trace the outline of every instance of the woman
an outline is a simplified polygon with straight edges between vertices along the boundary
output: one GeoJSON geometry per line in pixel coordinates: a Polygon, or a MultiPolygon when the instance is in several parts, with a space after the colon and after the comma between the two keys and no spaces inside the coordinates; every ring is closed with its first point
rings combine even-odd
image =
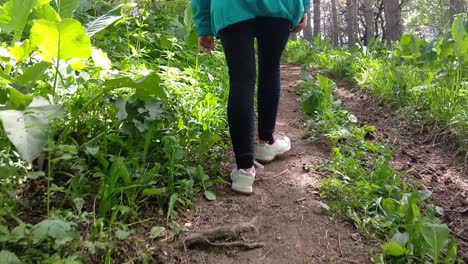
{"type": "Polygon", "coordinates": [[[263,163],[272,161],[276,157],[285,153],[291,149],[290,139],[286,137],[274,137],[274,133],[280,95],[280,59],[287,42],[290,31],[300,32],[307,24],[307,16],[305,12],[309,5],[309,0],[191,0],[192,7],[196,29],[199,36],[198,43],[202,50],[210,54],[214,47],[214,36],[219,36],[224,50],[230,77],[230,87],[228,103],[228,122],[237,165],[231,173],[232,189],[236,192],[247,195],[251,194],[255,175],[254,159],[263,163]],[[255,152],[254,137],[254,96],[256,77],[256,68],[254,42],[257,38],[258,54],[258,90],[257,94],[258,124],[258,141],[255,152]]]}

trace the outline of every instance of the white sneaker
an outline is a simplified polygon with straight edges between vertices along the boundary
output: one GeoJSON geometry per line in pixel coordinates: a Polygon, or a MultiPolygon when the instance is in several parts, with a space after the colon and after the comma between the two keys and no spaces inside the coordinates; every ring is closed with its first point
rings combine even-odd
{"type": "Polygon", "coordinates": [[[275,138],[275,140],[273,144],[264,143],[260,143],[256,145],[256,160],[263,163],[267,163],[273,161],[277,156],[282,155],[289,151],[291,148],[291,143],[289,138],[285,136],[279,138],[275,138]]]}
{"type": "Polygon", "coordinates": [[[232,190],[238,193],[246,195],[249,195],[253,193],[253,188],[252,188],[256,174],[255,167],[253,167],[249,169],[240,169],[234,168],[231,174],[232,185],[231,186],[232,190]]]}

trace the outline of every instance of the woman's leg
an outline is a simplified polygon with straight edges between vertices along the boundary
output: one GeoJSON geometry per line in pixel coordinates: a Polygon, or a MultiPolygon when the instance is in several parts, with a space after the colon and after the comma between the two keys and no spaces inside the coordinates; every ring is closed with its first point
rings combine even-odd
{"type": "Polygon", "coordinates": [[[281,56],[284,50],[290,34],[290,23],[287,19],[267,17],[260,17],[255,19],[256,23],[256,34],[258,45],[259,75],[258,92],[257,98],[258,104],[258,126],[259,140],[266,141],[273,143],[273,134],[275,127],[279,103],[281,83],[280,74],[280,62],[281,56]]]}
{"type": "Polygon", "coordinates": [[[230,26],[220,31],[219,35],[223,46],[229,71],[230,81],[230,88],[228,102],[228,120],[230,132],[238,169],[247,169],[253,167],[254,161],[254,95],[256,76],[254,41],[255,33],[253,25],[253,20],[248,20],[230,26]]]}

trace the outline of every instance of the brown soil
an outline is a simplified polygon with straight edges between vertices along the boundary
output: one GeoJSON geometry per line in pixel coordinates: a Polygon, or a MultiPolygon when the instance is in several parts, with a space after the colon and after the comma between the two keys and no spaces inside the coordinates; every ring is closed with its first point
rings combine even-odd
{"type": "Polygon", "coordinates": [[[346,82],[337,82],[338,87],[336,94],[343,103],[345,107],[355,114],[361,124],[376,126],[379,140],[387,140],[398,146],[398,150],[393,161],[393,166],[401,171],[405,171],[414,176],[421,187],[432,191],[434,203],[443,208],[445,212],[445,219],[451,230],[458,240],[460,257],[468,264],[468,169],[462,157],[455,155],[449,143],[440,142],[436,143],[425,133],[415,131],[415,127],[406,123],[402,115],[384,106],[384,104],[356,89],[346,82]]]}
{"type": "MultiPolygon", "coordinates": [[[[210,202],[200,199],[193,214],[186,216],[183,221],[190,224],[190,230],[197,231],[214,227],[248,221],[258,216],[259,234],[248,237],[265,243],[265,247],[252,250],[240,250],[236,248],[216,248],[205,246],[187,250],[163,249],[163,254],[158,256],[162,263],[295,263],[370,263],[368,249],[352,224],[335,220],[321,214],[320,200],[318,191],[323,175],[314,171],[314,167],[324,161],[329,156],[329,148],[323,143],[302,139],[307,130],[303,127],[302,113],[296,99],[295,87],[301,80],[299,66],[282,66],[283,78],[283,90],[277,127],[277,131],[289,136],[292,140],[293,148],[289,155],[266,165],[264,169],[258,169],[253,196],[244,196],[233,193],[228,185],[217,189],[217,201],[210,202]]],[[[227,175],[233,164],[228,164],[226,170],[227,175]]]]}

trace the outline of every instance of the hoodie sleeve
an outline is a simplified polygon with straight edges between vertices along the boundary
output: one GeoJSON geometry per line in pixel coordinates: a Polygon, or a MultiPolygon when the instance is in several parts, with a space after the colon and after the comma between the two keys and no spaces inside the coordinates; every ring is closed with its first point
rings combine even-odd
{"type": "Polygon", "coordinates": [[[303,2],[305,10],[307,10],[308,9],[310,4],[310,0],[303,0],[303,2]]]}
{"type": "Polygon", "coordinates": [[[211,13],[210,15],[211,0],[191,0],[191,6],[193,14],[195,26],[198,34],[200,36],[212,36],[214,35],[211,22],[211,13]]]}

